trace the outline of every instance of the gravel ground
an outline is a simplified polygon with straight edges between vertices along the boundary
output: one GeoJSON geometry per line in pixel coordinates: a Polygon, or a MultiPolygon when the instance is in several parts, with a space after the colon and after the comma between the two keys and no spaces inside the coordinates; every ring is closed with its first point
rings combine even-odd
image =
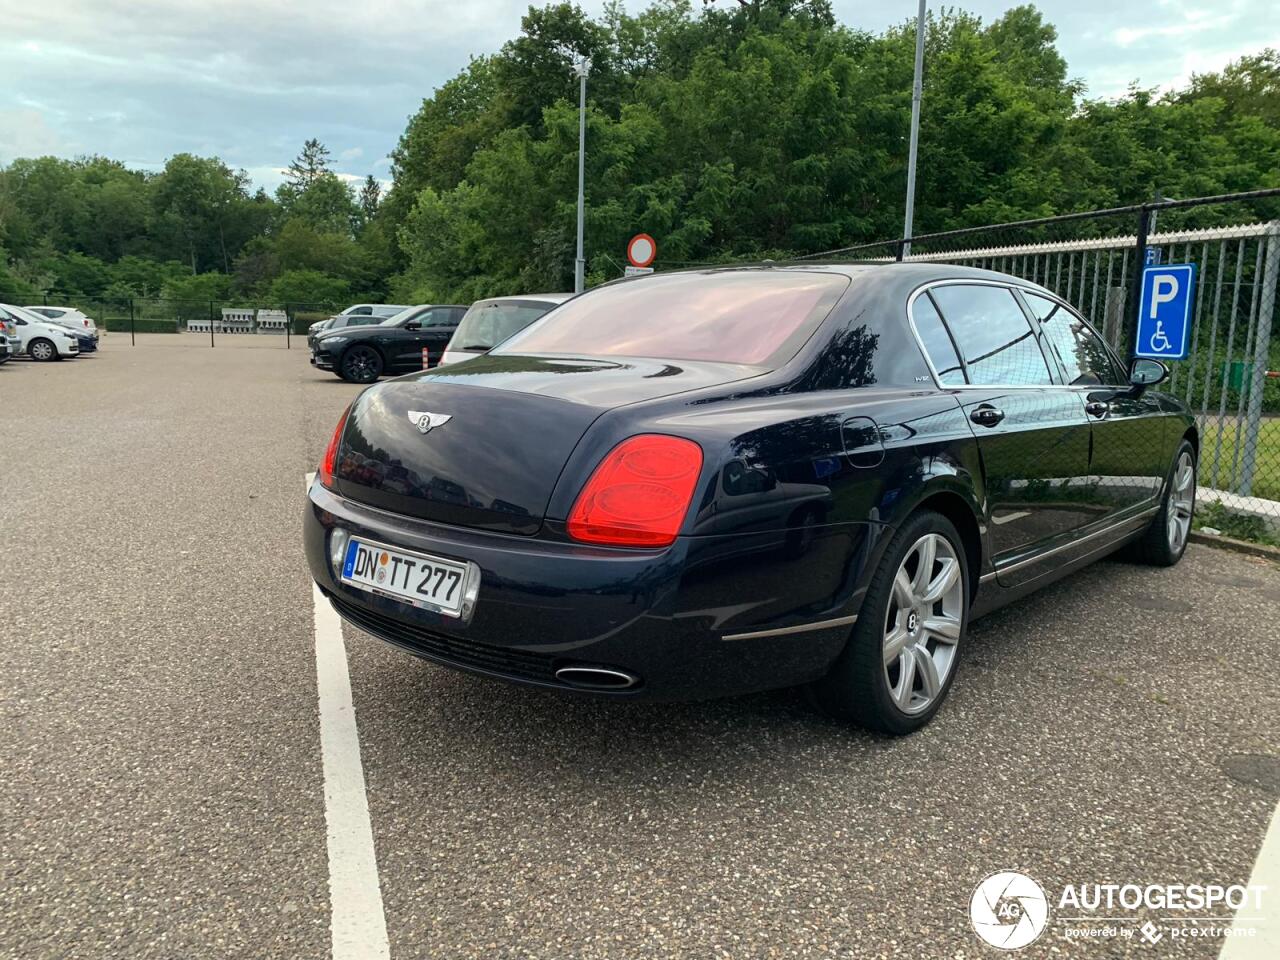
{"type": "MultiPolygon", "coordinates": [[[[1245,882],[1280,789],[1280,679],[1275,675],[1280,569],[1268,562],[1193,545],[1181,566],[1160,572],[1108,560],[975,625],[950,701],[930,727],[907,740],[883,740],[818,720],[791,691],[698,704],[650,706],[572,700],[486,681],[426,664],[347,628],[349,658],[392,957],[974,957],[991,954],[968,926],[968,897],[986,874],[1012,868],[1034,876],[1054,897],[1067,882],[1245,882]]],[[[214,351],[162,337],[110,335],[100,354],[53,365],[15,361],[0,368],[5,423],[0,530],[7,575],[0,629],[2,655],[0,955],[16,957],[325,957],[328,953],[327,877],[309,584],[298,541],[302,486],[353,388],[308,367],[305,352],[220,337],[214,351]]],[[[1059,920],[1019,956],[1214,956],[1217,942],[1066,942],[1059,920]]]]}

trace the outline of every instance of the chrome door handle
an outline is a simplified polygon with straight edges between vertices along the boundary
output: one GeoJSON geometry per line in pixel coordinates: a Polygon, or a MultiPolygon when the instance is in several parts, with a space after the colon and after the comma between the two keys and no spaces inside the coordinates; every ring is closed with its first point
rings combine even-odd
{"type": "Polygon", "coordinates": [[[1096,418],[1103,418],[1109,411],[1110,407],[1108,403],[1100,401],[1092,401],[1085,404],[1085,411],[1090,415],[1096,418]]]}
{"type": "Polygon", "coordinates": [[[1004,412],[994,407],[987,405],[983,405],[973,410],[969,415],[972,422],[985,427],[993,427],[999,424],[1003,420],[1005,416],[1004,412]]]}

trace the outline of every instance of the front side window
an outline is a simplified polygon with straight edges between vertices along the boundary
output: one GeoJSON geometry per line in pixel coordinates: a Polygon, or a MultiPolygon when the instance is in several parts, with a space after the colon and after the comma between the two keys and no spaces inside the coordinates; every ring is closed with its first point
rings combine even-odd
{"type": "Polygon", "coordinates": [[[566,302],[545,319],[503,347],[502,353],[638,357],[669,360],[712,361],[774,367],[792,358],[825,318],[849,284],[847,277],[831,273],[784,270],[754,270],[667,274],[601,287],[566,302]]]}
{"type": "Polygon", "coordinates": [[[423,327],[428,327],[437,328],[450,326],[454,324],[454,315],[451,310],[443,308],[438,308],[427,312],[418,320],[423,327]]]}
{"type": "Polygon", "coordinates": [[[1053,383],[1048,367],[1034,332],[1011,290],[1000,286],[971,284],[951,284],[933,288],[930,292],[962,355],[970,384],[1007,386],[1047,385],[1053,383]]]}
{"type": "Polygon", "coordinates": [[[1101,339],[1080,317],[1063,305],[1049,298],[1025,291],[1024,297],[1051,348],[1062,365],[1068,384],[1082,386],[1122,383],[1110,353],[1101,339]]]}
{"type": "Polygon", "coordinates": [[[941,318],[928,295],[924,294],[917,298],[912,307],[912,318],[926,354],[942,385],[962,385],[966,382],[964,372],[954,346],[941,318]]]}

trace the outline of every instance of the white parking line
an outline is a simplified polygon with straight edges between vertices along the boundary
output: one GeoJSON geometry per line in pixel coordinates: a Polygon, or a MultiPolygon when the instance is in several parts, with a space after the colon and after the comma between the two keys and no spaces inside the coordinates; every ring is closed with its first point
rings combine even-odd
{"type": "MultiPolygon", "coordinates": [[[[340,617],[313,583],[314,630],[324,788],[331,911],[331,948],[333,960],[386,960],[390,954],[364,776],[340,617]]],[[[314,474],[307,474],[308,488],[314,474]]]]}
{"type": "Polygon", "coordinates": [[[1280,908],[1276,905],[1280,896],[1280,803],[1273,814],[1248,883],[1263,888],[1262,895],[1267,906],[1263,911],[1251,910],[1242,905],[1240,912],[1258,914],[1246,920],[1237,919],[1232,929],[1253,928],[1253,936],[1242,935],[1226,937],[1219,960],[1273,960],[1280,955],[1280,908]]]}

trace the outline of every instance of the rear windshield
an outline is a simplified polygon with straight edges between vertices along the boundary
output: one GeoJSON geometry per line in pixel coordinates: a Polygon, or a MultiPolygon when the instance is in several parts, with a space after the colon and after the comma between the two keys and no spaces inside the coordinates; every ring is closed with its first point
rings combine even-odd
{"type": "Polygon", "coordinates": [[[471,306],[461,320],[449,345],[449,350],[487,351],[523,329],[541,317],[557,304],[552,302],[528,300],[478,301],[471,306]]]}
{"type": "Polygon", "coordinates": [[[626,356],[678,360],[702,360],[774,367],[791,359],[826,316],[849,283],[847,278],[832,273],[777,271],[686,273],[659,276],[603,287],[571,300],[544,320],[502,346],[500,353],[626,356]]]}

